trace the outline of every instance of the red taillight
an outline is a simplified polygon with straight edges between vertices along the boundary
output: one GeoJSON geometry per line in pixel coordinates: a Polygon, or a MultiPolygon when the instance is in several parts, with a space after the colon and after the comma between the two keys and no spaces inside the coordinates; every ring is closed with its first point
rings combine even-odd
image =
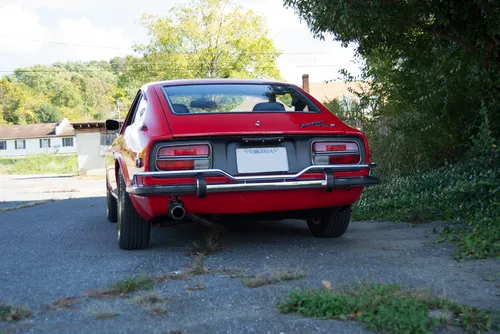
{"type": "Polygon", "coordinates": [[[190,170],[194,169],[194,160],[158,160],[157,165],[158,169],[165,170],[190,170]]]}
{"type": "Polygon", "coordinates": [[[183,170],[206,169],[210,167],[210,146],[207,144],[197,144],[195,145],[165,146],[160,148],[157,155],[157,168],[160,170],[183,170]]]}
{"type": "Polygon", "coordinates": [[[166,157],[189,156],[208,156],[210,152],[210,147],[204,144],[202,145],[194,145],[172,146],[161,147],[158,153],[158,157],[166,157]]]}
{"type": "Polygon", "coordinates": [[[343,164],[356,164],[360,162],[360,153],[358,145],[356,142],[315,142],[312,147],[313,155],[313,163],[316,165],[343,164]]]}
{"type": "Polygon", "coordinates": [[[358,146],[356,143],[352,142],[320,142],[316,142],[313,146],[313,152],[315,153],[328,152],[349,151],[358,151],[358,146]]]}

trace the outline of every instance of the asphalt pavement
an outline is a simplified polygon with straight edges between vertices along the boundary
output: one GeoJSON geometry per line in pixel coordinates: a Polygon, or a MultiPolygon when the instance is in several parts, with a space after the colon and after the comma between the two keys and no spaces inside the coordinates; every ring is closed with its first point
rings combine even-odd
{"type": "Polygon", "coordinates": [[[128,298],[84,298],[84,294],[90,290],[105,288],[130,276],[156,276],[182,270],[193,260],[187,253],[193,242],[202,239],[207,230],[195,223],[153,230],[151,244],[148,249],[137,251],[119,250],[116,240],[116,225],[108,222],[105,216],[104,181],[99,179],[51,178],[18,179],[11,177],[0,179],[0,302],[21,306],[31,310],[34,316],[19,322],[0,322],[0,331],[48,333],[166,333],[177,331],[188,333],[360,333],[367,332],[360,323],[329,320],[315,320],[293,315],[281,315],[275,307],[292,290],[322,287],[322,280],[328,280],[335,289],[355,282],[398,283],[406,287],[425,288],[458,302],[490,309],[500,309],[499,282],[484,280],[500,271],[500,261],[495,259],[458,262],[452,258],[453,247],[445,244],[434,244],[433,223],[418,224],[383,222],[353,222],[344,236],[336,239],[314,239],[303,221],[238,223],[221,237],[219,251],[206,257],[206,266],[213,270],[234,269],[256,274],[283,268],[296,268],[306,273],[304,279],[285,282],[254,288],[247,287],[238,279],[226,277],[220,273],[190,276],[188,280],[170,280],[155,285],[154,293],[167,299],[166,314],[155,315],[128,298]],[[42,307],[56,299],[72,296],[79,297],[76,309],[53,310],[42,307]],[[45,201],[39,205],[23,208],[19,205],[34,200],[45,201]],[[96,319],[96,314],[113,313],[117,316],[107,319],[96,319]],[[55,184],[59,190],[73,190],[69,192],[49,192],[55,184]],[[203,290],[189,291],[195,285],[204,286],[203,290]],[[6,191],[11,191],[17,195],[9,196],[6,191]],[[38,190],[29,187],[34,183],[38,190]],[[28,199],[23,201],[23,191],[28,199]]]}

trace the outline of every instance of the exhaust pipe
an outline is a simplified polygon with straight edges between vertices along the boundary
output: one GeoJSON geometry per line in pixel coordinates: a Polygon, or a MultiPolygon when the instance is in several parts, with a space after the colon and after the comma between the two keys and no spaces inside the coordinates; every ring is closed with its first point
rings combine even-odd
{"type": "Polygon", "coordinates": [[[183,203],[180,201],[173,201],[169,203],[168,212],[169,215],[172,219],[177,220],[182,220],[185,216],[186,213],[184,207],[183,203]]]}

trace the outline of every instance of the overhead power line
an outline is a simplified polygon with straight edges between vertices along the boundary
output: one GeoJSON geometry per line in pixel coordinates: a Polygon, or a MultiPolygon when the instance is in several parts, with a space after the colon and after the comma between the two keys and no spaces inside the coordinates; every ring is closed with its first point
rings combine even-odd
{"type": "MultiPolygon", "coordinates": [[[[42,43],[71,46],[107,49],[123,50],[132,51],[136,50],[132,48],[116,47],[112,46],[94,45],[74,43],[55,41],[35,39],[26,37],[21,37],[4,35],[0,35],[0,38],[10,38],[18,40],[24,40],[42,43]]],[[[330,55],[333,53],[325,52],[260,52],[246,51],[242,54],[264,54],[287,55],[330,55]]],[[[197,52],[174,52],[174,54],[194,54],[197,52]]],[[[218,52],[212,52],[215,54],[218,52]]]]}

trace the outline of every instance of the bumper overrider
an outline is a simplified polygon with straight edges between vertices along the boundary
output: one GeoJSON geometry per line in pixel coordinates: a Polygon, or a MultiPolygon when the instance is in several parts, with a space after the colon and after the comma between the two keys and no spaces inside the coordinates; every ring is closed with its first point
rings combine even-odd
{"type": "Polygon", "coordinates": [[[221,193],[255,191],[289,190],[306,189],[323,189],[327,192],[332,192],[334,188],[365,187],[379,184],[379,179],[371,175],[356,177],[334,177],[334,172],[360,171],[367,168],[371,170],[376,164],[356,164],[354,165],[332,165],[310,166],[295,174],[248,176],[234,176],[220,169],[191,170],[179,171],[166,171],[144,172],[135,174],[131,185],[126,188],[127,193],[139,196],[162,195],[176,196],[181,195],[195,195],[199,197],[204,197],[211,193],[221,193]],[[137,183],[139,177],[148,177],[164,179],[168,178],[191,177],[196,179],[196,183],[189,184],[145,186],[137,183]],[[211,176],[224,176],[233,182],[230,183],[207,183],[205,178],[211,176]],[[324,173],[324,179],[298,179],[307,172],[324,173]]]}

